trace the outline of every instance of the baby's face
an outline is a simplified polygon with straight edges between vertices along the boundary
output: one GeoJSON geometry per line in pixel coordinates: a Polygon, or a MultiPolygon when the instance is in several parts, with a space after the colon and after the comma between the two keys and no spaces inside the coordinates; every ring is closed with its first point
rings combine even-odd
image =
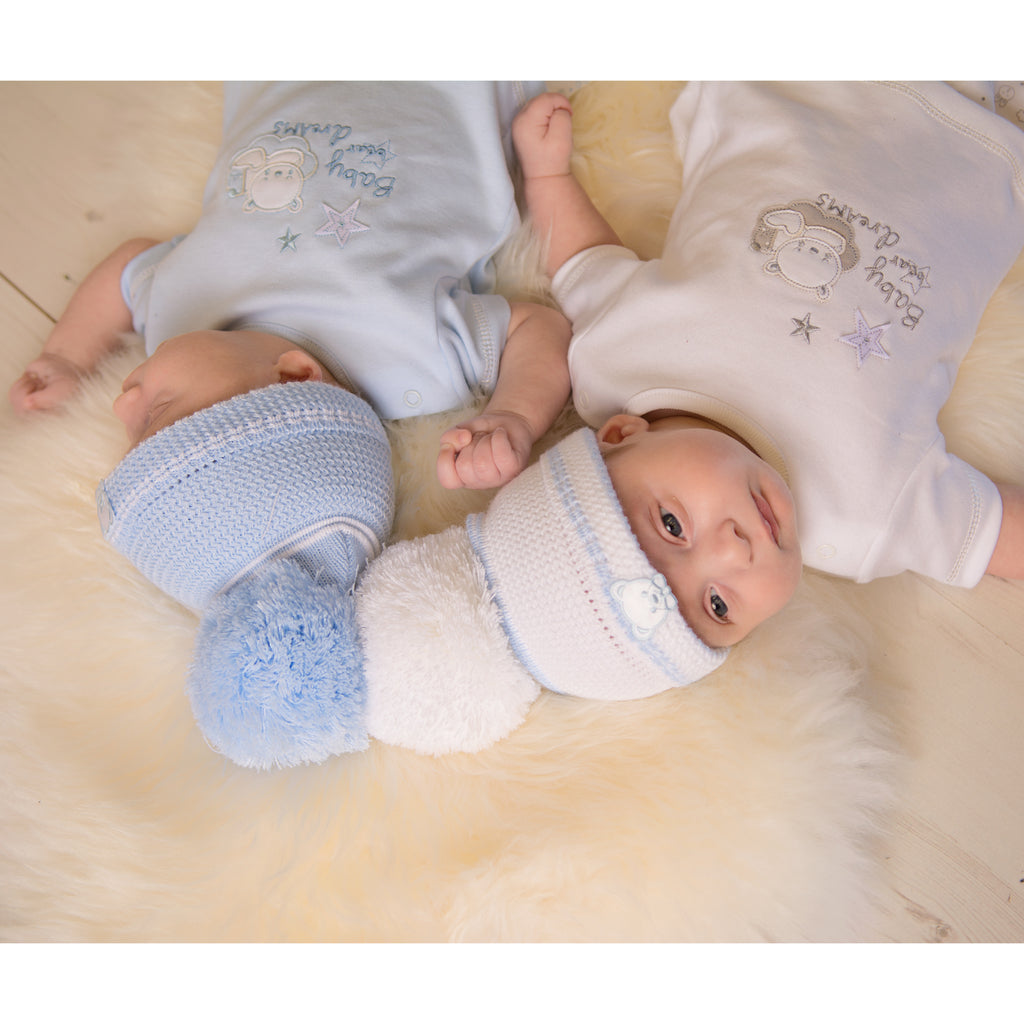
{"type": "Polygon", "coordinates": [[[114,412],[125,426],[132,447],[169,425],[193,413],[234,396],[287,379],[308,379],[282,374],[281,359],[295,347],[276,336],[253,331],[216,331],[202,330],[165,340],[153,354],[135,369],[122,383],[122,393],[114,402],[114,412]]]}
{"type": "Polygon", "coordinates": [[[731,646],[784,606],[792,596],[800,578],[802,562],[792,492],[778,473],[738,440],[693,418],[672,416],[649,423],[637,417],[615,416],[597,432],[611,480],[633,531],[653,567],[666,577],[687,623],[711,647],[731,646]]]}

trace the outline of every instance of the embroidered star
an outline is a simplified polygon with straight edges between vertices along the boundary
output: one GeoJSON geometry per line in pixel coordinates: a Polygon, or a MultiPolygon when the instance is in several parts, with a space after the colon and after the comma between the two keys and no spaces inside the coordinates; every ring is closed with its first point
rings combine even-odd
{"type": "Polygon", "coordinates": [[[860,368],[867,356],[874,355],[885,360],[890,358],[889,354],[880,343],[880,337],[892,324],[886,323],[872,327],[868,325],[861,312],[858,308],[854,313],[857,325],[857,329],[854,333],[840,336],[837,340],[857,349],[858,368],[860,368]]]}
{"type": "Polygon", "coordinates": [[[790,332],[790,336],[803,335],[807,343],[810,344],[810,333],[821,329],[811,323],[811,315],[809,312],[803,319],[791,318],[791,319],[796,328],[790,332]]]}
{"type": "Polygon", "coordinates": [[[297,234],[293,234],[289,227],[284,235],[278,237],[277,239],[281,244],[281,252],[288,250],[297,251],[296,244],[297,239],[300,237],[301,233],[297,234]]]}
{"type": "Polygon", "coordinates": [[[928,278],[930,271],[930,267],[916,267],[909,270],[901,279],[901,281],[910,285],[916,295],[923,288],[930,288],[931,284],[928,278]]]}
{"type": "Polygon", "coordinates": [[[334,236],[340,247],[344,247],[352,234],[370,230],[370,226],[355,220],[360,201],[357,199],[341,213],[324,203],[320,202],[327,220],[315,233],[316,236],[334,236]]]}
{"type": "Polygon", "coordinates": [[[386,163],[393,159],[395,155],[390,149],[390,139],[373,147],[371,151],[365,154],[360,163],[370,163],[375,164],[379,169],[383,169],[386,163]]]}

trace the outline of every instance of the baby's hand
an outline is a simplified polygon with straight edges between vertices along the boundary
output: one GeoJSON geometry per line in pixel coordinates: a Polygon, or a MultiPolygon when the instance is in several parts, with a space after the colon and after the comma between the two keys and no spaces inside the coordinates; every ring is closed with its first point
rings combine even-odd
{"type": "Polygon", "coordinates": [[[566,97],[556,93],[546,93],[534,98],[516,115],[512,127],[513,142],[526,179],[569,174],[572,149],[572,118],[571,105],[566,97]]]}
{"type": "Polygon", "coordinates": [[[15,410],[23,414],[38,411],[55,409],[61,406],[77,391],[81,378],[85,375],[82,369],[64,357],[44,352],[30,363],[24,372],[9,390],[9,398],[15,410]]]}
{"type": "Polygon", "coordinates": [[[517,476],[527,465],[533,441],[530,429],[523,417],[510,413],[484,414],[450,429],[441,436],[441,448],[437,462],[437,475],[442,485],[450,490],[460,488],[483,489],[501,486],[517,476]]]}

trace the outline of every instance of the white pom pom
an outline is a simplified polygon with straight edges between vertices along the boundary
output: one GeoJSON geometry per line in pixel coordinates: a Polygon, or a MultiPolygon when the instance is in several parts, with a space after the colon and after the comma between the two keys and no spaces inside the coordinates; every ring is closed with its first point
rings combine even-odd
{"type": "Polygon", "coordinates": [[[367,683],[367,727],[370,735],[384,742],[435,755],[460,751],[475,752],[503,739],[521,723],[540,688],[511,652],[496,606],[487,587],[483,567],[474,554],[463,527],[452,527],[443,533],[396,544],[368,565],[357,592],[357,615],[362,642],[367,683]]]}

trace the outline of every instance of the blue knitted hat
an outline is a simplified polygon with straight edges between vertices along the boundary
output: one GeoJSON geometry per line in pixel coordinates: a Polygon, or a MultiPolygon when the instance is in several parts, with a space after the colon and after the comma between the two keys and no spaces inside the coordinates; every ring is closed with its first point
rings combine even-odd
{"type": "Polygon", "coordinates": [[[379,419],[362,399],[334,385],[295,381],[252,391],[199,411],[163,429],[131,451],[96,491],[103,536],[150,580],[179,601],[202,612],[187,688],[199,727],[212,747],[243,766],[263,768],[321,761],[330,755],[367,747],[365,717],[366,684],[351,592],[365,561],[376,555],[390,532],[394,503],[389,441],[379,419]]]}
{"type": "Polygon", "coordinates": [[[351,588],[364,561],[378,553],[390,530],[394,505],[389,444],[380,420],[362,399],[334,385],[295,381],[255,390],[209,407],[166,427],[133,449],[97,489],[98,513],[105,538],[163,591],[195,610],[203,610],[214,596],[275,559],[288,556],[307,566],[319,580],[351,588]]]}

